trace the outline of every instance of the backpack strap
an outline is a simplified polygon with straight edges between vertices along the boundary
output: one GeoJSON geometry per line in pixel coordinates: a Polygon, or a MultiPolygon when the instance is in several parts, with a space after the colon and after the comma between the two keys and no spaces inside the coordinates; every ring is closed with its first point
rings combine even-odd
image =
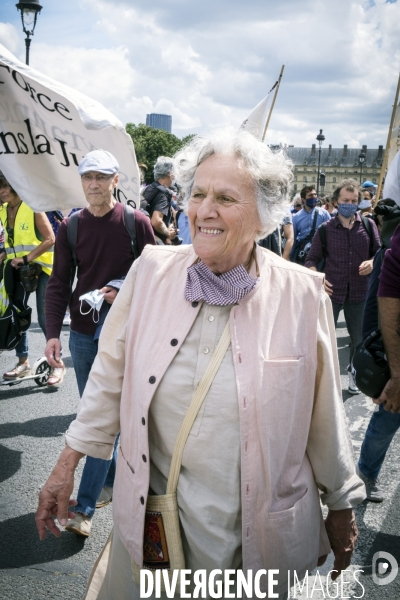
{"type": "Polygon", "coordinates": [[[137,248],[136,237],[135,213],[134,209],[126,204],[124,204],[124,222],[127,230],[131,239],[131,249],[135,261],[139,257],[139,253],[137,248]]]}
{"type": "Polygon", "coordinates": [[[78,229],[78,222],[80,211],[77,211],[70,216],[68,220],[67,227],[67,238],[69,246],[71,251],[74,268],[75,270],[77,267],[77,261],[76,248],[78,229]]]}
{"type": "Polygon", "coordinates": [[[318,228],[318,232],[320,237],[322,248],[322,260],[320,266],[319,264],[319,269],[322,273],[323,272],[325,267],[327,256],[327,235],[326,230],[327,222],[323,222],[318,228]]]}
{"type": "Polygon", "coordinates": [[[361,220],[368,234],[370,242],[369,247],[369,255],[371,259],[373,256],[372,250],[373,248],[374,239],[371,221],[368,217],[362,216],[361,215],[361,220]]]}
{"type": "Polygon", "coordinates": [[[71,268],[70,281],[70,293],[72,294],[73,285],[75,278],[78,265],[76,250],[77,239],[78,231],[78,227],[80,211],[77,211],[71,215],[68,219],[67,228],[67,240],[70,247],[72,258],[73,264],[71,268]]]}

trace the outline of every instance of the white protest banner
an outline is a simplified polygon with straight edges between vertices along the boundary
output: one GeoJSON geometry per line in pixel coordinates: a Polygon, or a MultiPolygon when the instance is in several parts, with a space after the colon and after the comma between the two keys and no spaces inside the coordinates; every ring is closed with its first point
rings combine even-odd
{"type": "Polygon", "coordinates": [[[263,135],[264,129],[268,114],[269,107],[271,103],[272,93],[272,89],[267,96],[255,107],[247,118],[242,124],[240,128],[248,131],[260,140],[261,140],[263,135]]]}
{"type": "Polygon", "coordinates": [[[87,205],[82,189],[77,167],[78,163],[87,152],[97,149],[107,150],[117,158],[120,166],[120,175],[118,187],[115,192],[116,199],[122,203],[132,199],[139,209],[140,178],[132,140],[119,120],[102,105],[81,93],[46,76],[19,61],[0,43],[0,168],[9,182],[24,202],[37,212],[55,210],[65,211],[77,207],[83,207],[87,205]]]}

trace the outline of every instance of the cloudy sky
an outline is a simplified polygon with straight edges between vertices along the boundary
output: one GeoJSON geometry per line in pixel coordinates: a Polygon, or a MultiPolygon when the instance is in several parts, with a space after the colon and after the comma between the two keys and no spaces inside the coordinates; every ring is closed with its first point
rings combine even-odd
{"type": "MultiPolygon", "coordinates": [[[[180,137],[223,125],[238,127],[257,103],[264,97],[278,77],[281,66],[285,63],[285,72],[266,139],[267,143],[284,143],[309,147],[322,127],[326,139],[325,144],[375,147],[385,143],[400,67],[400,0],[213,0],[41,0],[42,8],[31,47],[31,66],[101,102],[124,122],[145,122],[147,112],[171,113],[173,120],[173,133],[180,137]]],[[[24,38],[15,0],[1,0],[0,17],[0,41],[21,60],[25,59],[24,38]]]]}

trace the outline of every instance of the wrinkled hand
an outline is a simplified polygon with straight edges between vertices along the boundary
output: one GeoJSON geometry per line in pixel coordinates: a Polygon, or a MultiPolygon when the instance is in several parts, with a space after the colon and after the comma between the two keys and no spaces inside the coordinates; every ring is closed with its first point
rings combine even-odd
{"type": "Polygon", "coordinates": [[[384,409],[393,413],[400,413],[400,378],[398,377],[396,378],[390,378],[386,384],[379,398],[373,400],[374,403],[379,405],[383,403],[384,405],[384,409]]]}
{"type": "MultiPolygon", "coordinates": [[[[325,525],[330,544],[335,557],[333,569],[337,571],[332,573],[332,581],[336,580],[343,570],[347,569],[350,564],[352,555],[358,536],[358,531],[353,510],[351,509],[344,509],[342,510],[330,510],[325,521],[325,525]]],[[[320,560],[327,557],[319,557],[318,566],[321,566],[320,560]]]]}
{"type": "Polygon", "coordinates": [[[326,280],[326,278],[324,278],[324,288],[326,292],[329,296],[332,296],[333,292],[333,285],[326,280]]]}
{"type": "Polygon", "coordinates": [[[51,367],[57,368],[62,366],[61,351],[61,343],[59,339],[55,338],[51,338],[47,343],[45,349],[45,356],[48,363],[51,367]]]}
{"type": "Polygon", "coordinates": [[[46,539],[46,527],[55,537],[60,537],[61,532],[55,523],[54,518],[57,518],[61,526],[67,525],[68,519],[76,516],[67,509],[72,506],[78,503],[74,500],[70,500],[74,484],[74,471],[79,460],[83,455],[75,451],[68,447],[65,447],[61,454],[60,458],[49,478],[41,490],[39,496],[39,502],[35,518],[37,529],[41,540],[46,539]]]}
{"type": "Polygon", "coordinates": [[[373,259],[369,259],[371,260],[363,261],[359,267],[359,274],[360,276],[364,276],[368,275],[372,272],[373,266],[373,259]]]}
{"type": "Polygon", "coordinates": [[[104,300],[110,304],[112,304],[117,296],[118,292],[115,288],[107,286],[103,287],[99,291],[104,294],[104,300]]]}

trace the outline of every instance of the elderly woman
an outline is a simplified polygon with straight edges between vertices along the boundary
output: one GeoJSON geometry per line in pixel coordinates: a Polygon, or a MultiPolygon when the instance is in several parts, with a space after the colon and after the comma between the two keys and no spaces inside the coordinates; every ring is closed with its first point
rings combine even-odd
{"type": "Polygon", "coordinates": [[[274,153],[247,132],[232,134],[222,133],[195,139],[176,158],[177,174],[185,192],[193,245],[146,248],[130,271],[103,327],[98,354],[76,418],[65,435],[67,444],[51,476],[42,489],[36,519],[41,540],[47,526],[57,537],[61,534],[52,517],[56,516],[62,526],[67,522],[68,502],[73,490],[73,474],[80,458],[86,453],[106,459],[111,456],[116,435],[121,428],[121,444],[113,499],[114,533],[105,578],[88,597],[121,600],[139,598],[139,586],[132,581],[132,562],[143,566],[146,499],[165,493],[174,445],[191,400],[228,322],[231,342],[186,440],[176,493],[186,569],[244,569],[279,569],[279,593],[285,593],[288,569],[296,569],[299,577],[323,561],[333,547],[337,571],[348,567],[357,534],[352,507],[365,499],[363,482],[355,475],[351,444],[342,403],[332,310],[320,275],[286,261],[254,243],[274,230],[286,211],[292,166],[281,153],[274,153]],[[330,508],[324,525],[320,499],[330,508]],[[143,306],[147,315],[160,315],[160,319],[144,318],[143,306]]]}

